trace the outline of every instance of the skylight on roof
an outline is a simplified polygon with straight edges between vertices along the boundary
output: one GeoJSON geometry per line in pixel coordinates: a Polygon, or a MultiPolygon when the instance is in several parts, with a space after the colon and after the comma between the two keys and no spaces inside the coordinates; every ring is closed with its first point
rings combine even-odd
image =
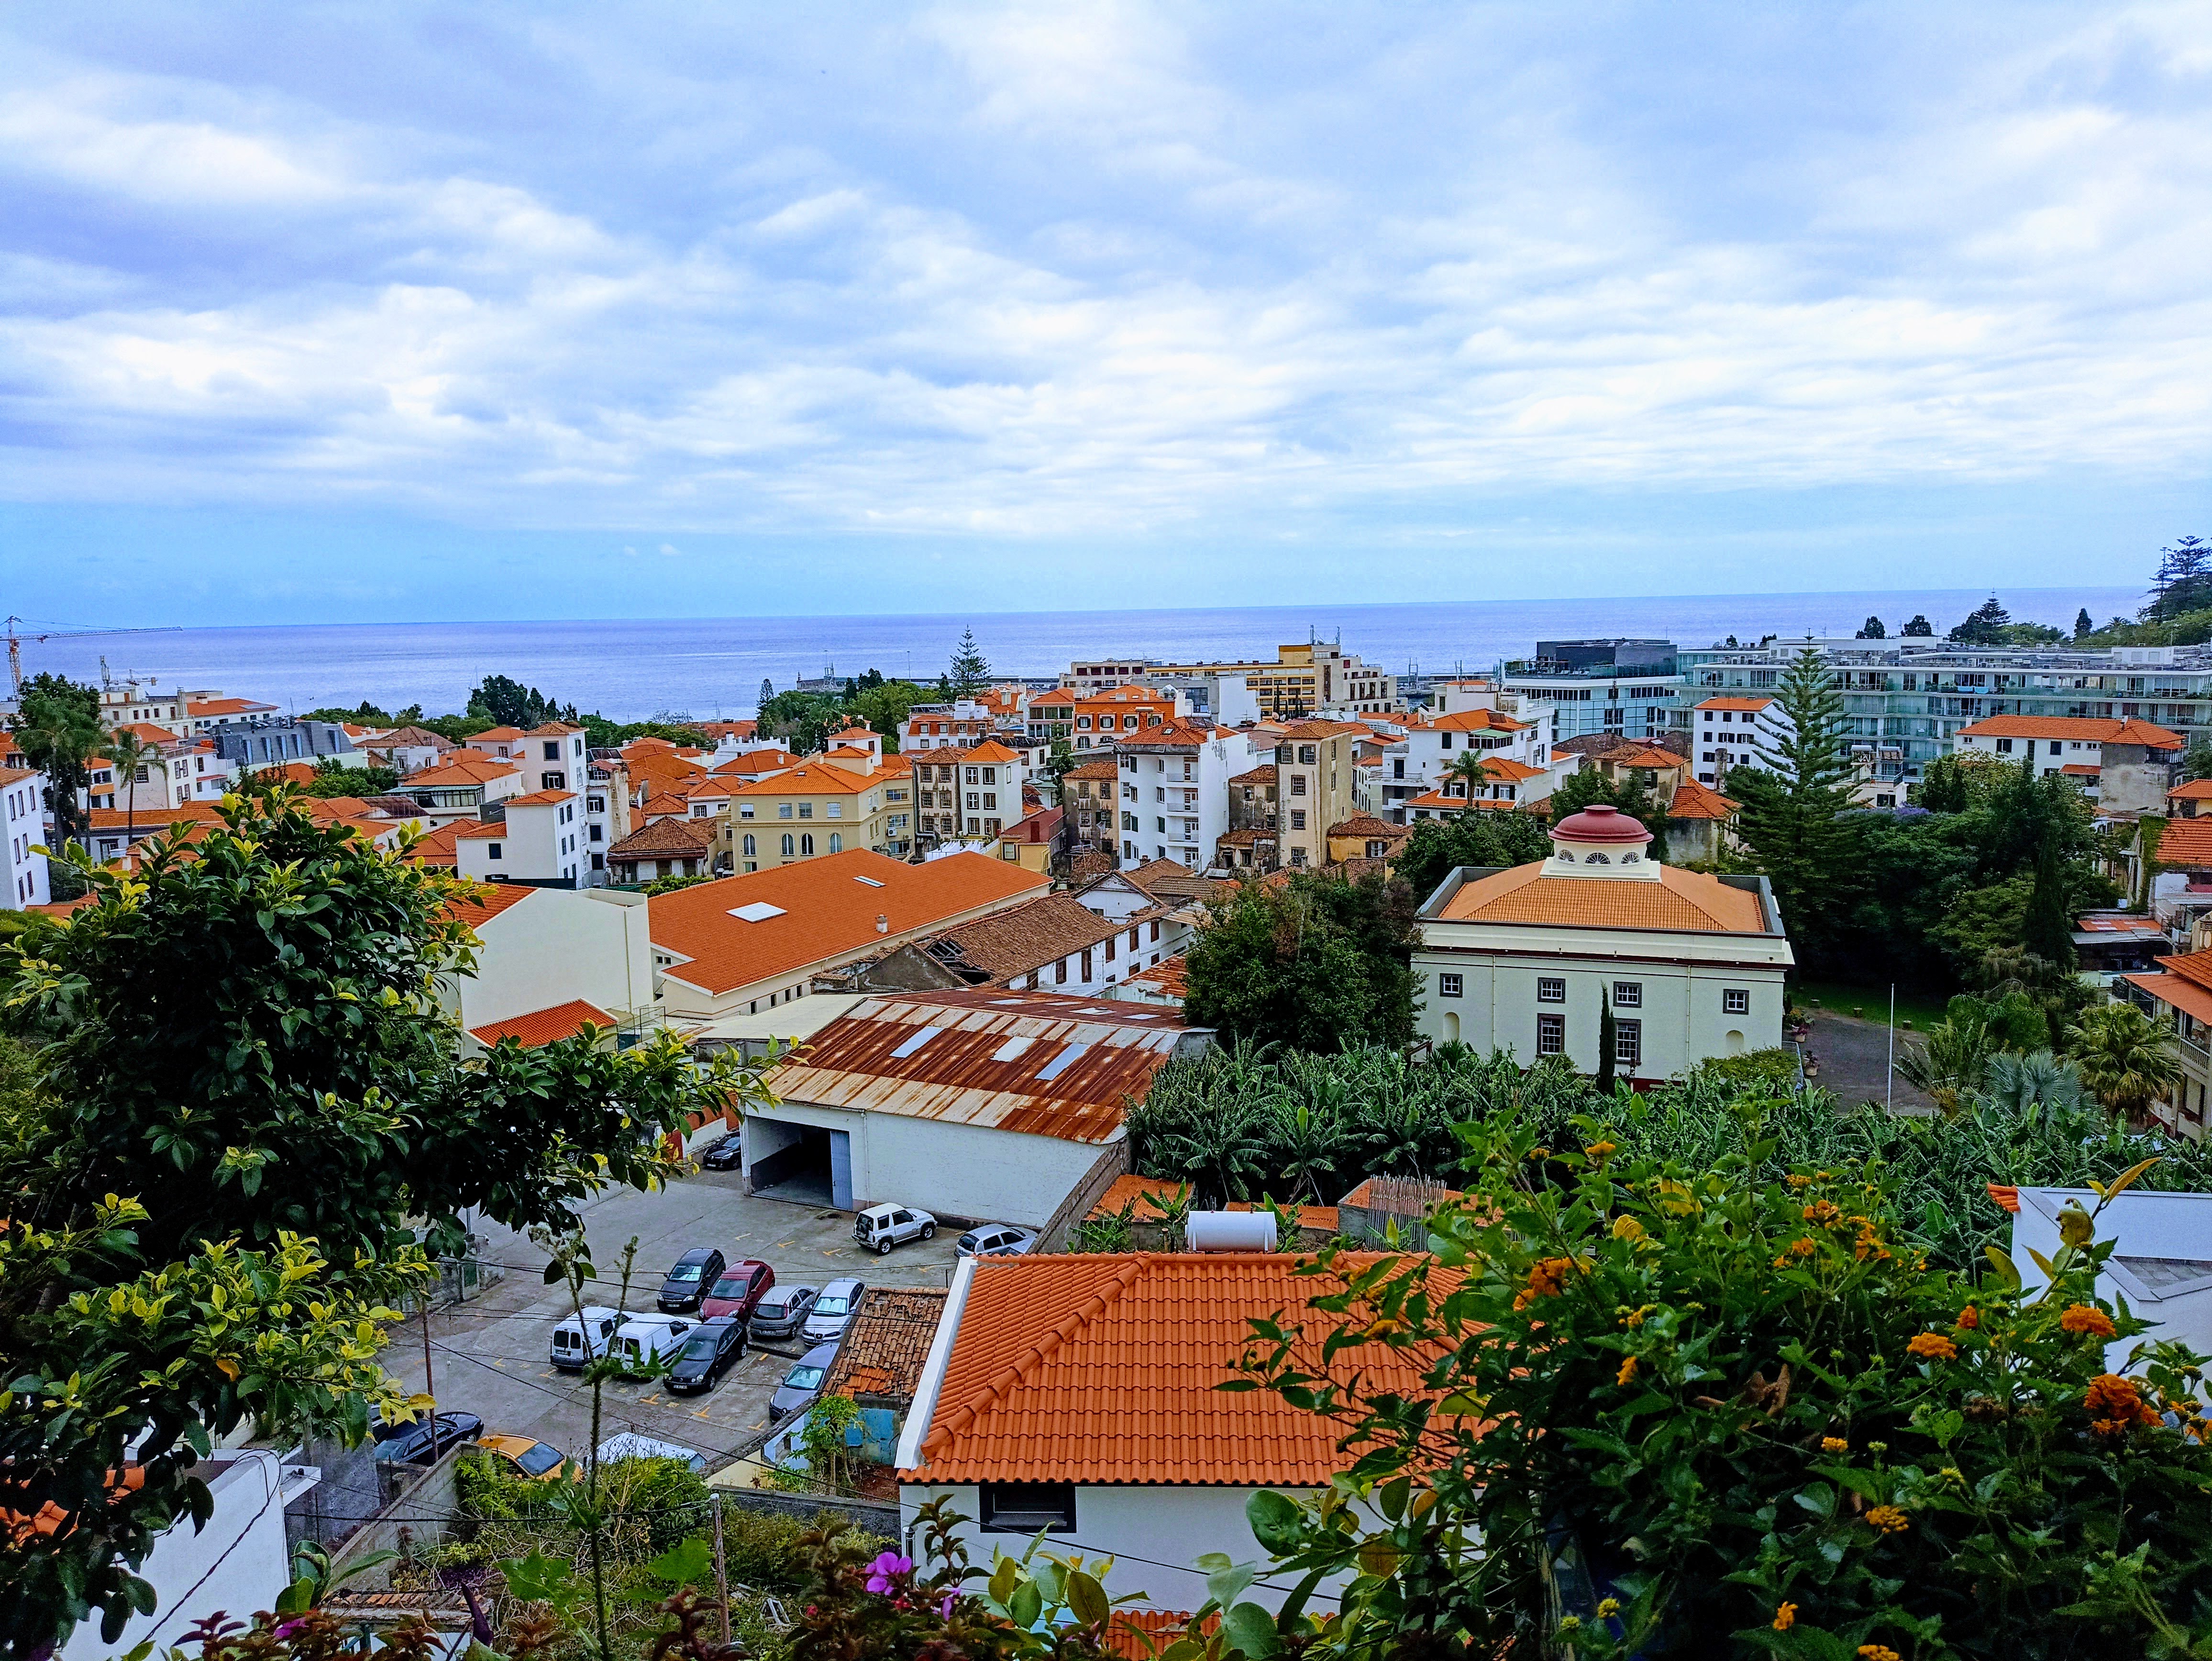
{"type": "Polygon", "coordinates": [[[891,1053],[892,1058],[907,1058],[918,1051],[942,1029],[933,1025],[927,1025],[921,1028],[898,1045],[891,1053]]]}
{"type": "Polygon", "coordinates": [[[785,909],[763,902],[755,902],[731,910],[727,914],[739,920],[757,923],[786,915],[785,909]]]}
{"type": "Polygon", "coordinates": [[[863,875],[855,878],[856,882],[875,888],[881,889],[886,885],[882,880],[863,875]]]}
{"type": "Polygon", "coordinates": [[[1069,1043],[1064,1048],[1035,1075],[1038,1081],[1049,1081],[1055,1079],[1091,1047],[1087,1043],[1075,1042],[1069,1043]]]}
{"type": "Polygon", "coordinates": [[[995,1062],[1005,1062],[1018,1059],[1035,1041],[1033,1037],[1027,1036],[1018,1036],[1009,1039],[994,1052],[990,1059],[995,1062]]]}

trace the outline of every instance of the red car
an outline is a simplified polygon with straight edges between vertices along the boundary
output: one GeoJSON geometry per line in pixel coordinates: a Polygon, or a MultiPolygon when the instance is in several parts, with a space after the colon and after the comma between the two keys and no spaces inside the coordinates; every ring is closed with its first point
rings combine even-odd
{"type": "Polygon", "coordinates": [[[701,1306],[702,1317],[709,1320],[729,1317],[741,1324],[749,1320],[763,1295],[776,1281],[772,1266],[757,1260],[741,1260],[729,1266],[709,1290],[701,1306]]]}

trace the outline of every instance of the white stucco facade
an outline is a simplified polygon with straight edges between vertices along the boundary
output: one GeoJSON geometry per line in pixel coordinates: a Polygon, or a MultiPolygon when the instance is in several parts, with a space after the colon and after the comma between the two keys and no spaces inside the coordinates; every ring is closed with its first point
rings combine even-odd
{"type": "Polygon", "coordinates": [[[0,910],[21,908],[51,902],[47,855],[40,850],[46,843],[44,803],[45,774],[34,770],[0,769],[0,910]]]}
{"type": "Polygon", "coordinates": [[[580,999],[613,1014],[629,1009],[649,1013],[653,1001],[653,968],[644,898],[608,891],[540,888],[474,927],[483,942],[474,977],[447,977],[441,984],[443,1001],[471,1030],[580,999]]]}

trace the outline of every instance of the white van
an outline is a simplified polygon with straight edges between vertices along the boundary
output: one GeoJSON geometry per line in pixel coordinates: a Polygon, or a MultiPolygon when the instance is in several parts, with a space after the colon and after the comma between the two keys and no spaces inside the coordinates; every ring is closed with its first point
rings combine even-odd
{"type": "Polygon", "coordinates": [[[701,1323],[697,1319],[658,1315],[633,1317],[618,1328],[612,1341],[612,1353],[619,1359],[634,1366],[675,1355],[681,1349],[684,1338],[701,1323]]]}
{"type": "Polygon", "coordinates": [[[621,1310],[588,1305],[582,1310],[580,1320],[574,1314],[557,1323],[552,1334],[550,1360],[555,1367],[572,1371],[581,1370],[591,1359],[605,1354],[609,1344],[627,1317],[621,1310]]]}

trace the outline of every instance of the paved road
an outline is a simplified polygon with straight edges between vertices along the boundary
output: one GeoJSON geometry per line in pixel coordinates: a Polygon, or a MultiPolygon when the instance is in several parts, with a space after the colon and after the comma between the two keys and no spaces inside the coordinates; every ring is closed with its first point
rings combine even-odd
{"type": "MultiPolygon", "coordinates": [[[[743,1195],[738,1174],[702,1172],[651,1196],[623,1189],[597,1201],[584,1215],[596,1265],[610,1282],[587,1292],[587,1301],[617,1305],[621,1249],[634,1234],[640,1241],[629,1307],[648,1311],[666,1268],[690,1246],[719,1245],[731,1260],[755,1256],[773,1265],[780,1284],[821,1285],[841,1275],[854,1275],[871,1285],[945,1286],[955,1258],[953,1232],[901,1247],[887,1258],[864,1252],[853,1240],[851,1214],[743,1195]]],[[[479,1299],[429,1316],[434,1393],[441,1409],[475,1411],[491,1432],[529,1435],[580,1455],[590,1439],[591,1390],[549,1362],[551,1329],[570,1311],[565,1290],[543,1283],[546,1255],[523,1237],[489,1226],[489,1258],[507,1266],[505,1278],[479,1299]]],[[[758,1348],[703,1396],[671,1396],[661,1385],[611,1384],[605,1389],[601,1439],[627,1428],[693,1447],[717,1466],[768,1424],[766,1402],[799,1348],[792,1343],[784,1355],[758,1348]]],[[[420,1317],[394,1329],[383,1362],[393,1375],[419,1390],[424,1374],[420,1317]]]]}
{"type": "MultiPolygon", "coordinates": [[[[1846,1103],[1870,1102],[1879,1105],[1884,1101],[1889,1033],[1886,1023],[1858,1019],[1826,1010],[1816,1013],[1805,1049],[1819,1062],[1819,1074],[1813,1081],[1834,1092],[1846,1103]]],[[[1933,1102],[1899,1077],[1894,1080],[1893,1103],[1896,1110],[1917,1113],[1933,1111],[1933,1102]]],[[[1899,1056],[1916,1035],[1899,1030],[1895,1037],[1899,1056]]]]}

